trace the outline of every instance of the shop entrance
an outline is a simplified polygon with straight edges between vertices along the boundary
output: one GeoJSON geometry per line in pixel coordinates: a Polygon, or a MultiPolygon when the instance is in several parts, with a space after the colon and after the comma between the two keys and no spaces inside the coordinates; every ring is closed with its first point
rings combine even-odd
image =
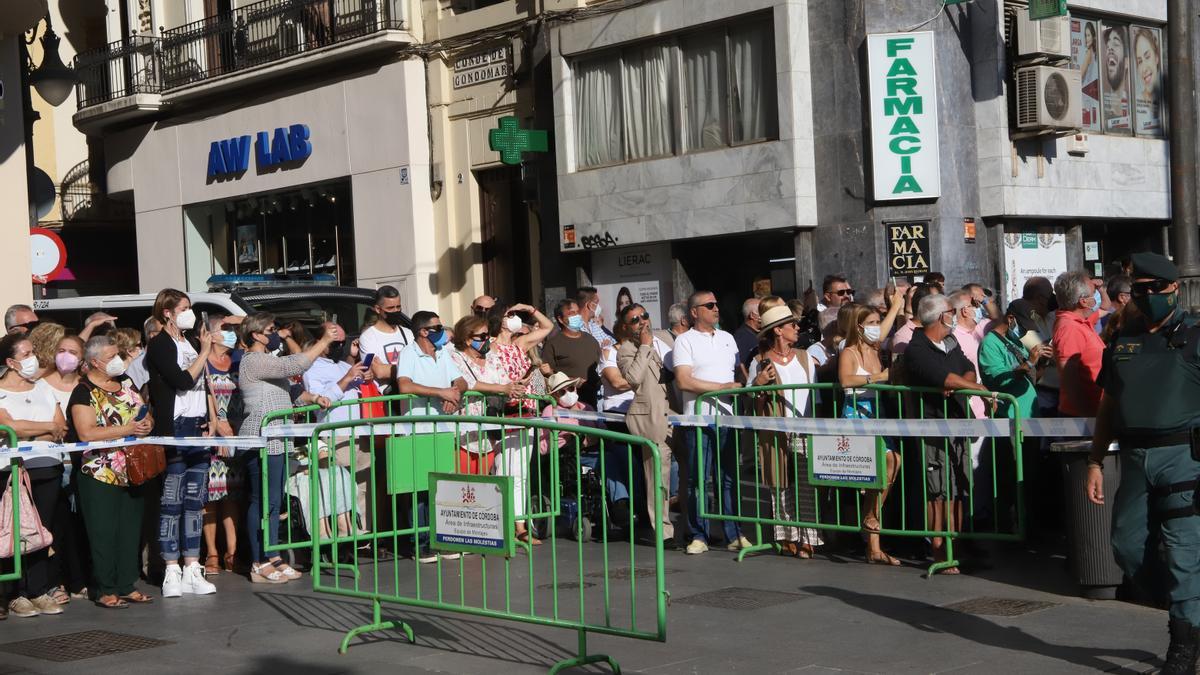
{"type": "Polygon", "coordinates": [[[723,329],[732,331],[742,323],[741,306],[745,300],[755,295],[756,289],[766,290],[769,282],[770,293],[786,299],[796,298],[794,264],[794,236],[792,232],[769,231],[731,237],[696,239],[673,243],[672,254],[681,264],[694,289],[708,289],[715,294],[721,307],[723,329]]]}
{"type": "Polygon", "coordinates": [[[528,209],[522,200],[519,168],[513,167],[500,167],[475,172],[480,195],[481,233],[485,292],[509,302],[529,302],[533,300],[531,279],[532,263],[528,209]]]}
{"type": "Polygon", "coordinates": [[[1149,251],[1162,253],[1165,224],[1156,222],[1088,223],[1082,225],[1081,230],[1084,252],[1084,268],[1095,277],[1106,278],[1120,271],[1122,259],[1136,252],[1149,251]]]}

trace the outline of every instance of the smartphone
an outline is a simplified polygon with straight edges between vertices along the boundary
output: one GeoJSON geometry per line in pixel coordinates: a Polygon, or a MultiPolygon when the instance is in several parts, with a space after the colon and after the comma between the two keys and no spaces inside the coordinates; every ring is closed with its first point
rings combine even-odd
{"type": "Polygon", "coordinates": [[[338,324],[338,314],[333,312],[332,317],[332,323],[337,324],[338,324]]]}
{"type": "Polygon", "coordinates": [[[143,420],[147,415],[149,411],[148,405],[143,404],[138,411],[134,419],[135,422],[139,422],[143,420]]]}
{"type": "Polygon", "coordinates": [[[208,329],[208,315],[207,311],[201,311],[201,325],[206,332],[208,329]]]}
{"type": "Polygon", "coordinates": [[[370,369],[375,355],[374,353],[368,353],[363,359],[363,364],[365,368],[370,369]]]}

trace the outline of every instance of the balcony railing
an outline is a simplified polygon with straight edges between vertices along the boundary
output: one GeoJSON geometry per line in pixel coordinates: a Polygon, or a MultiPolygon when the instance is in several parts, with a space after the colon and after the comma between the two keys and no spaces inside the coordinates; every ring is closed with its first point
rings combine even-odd
{"type": "Polygon", "coordinates": [[[309,50],[342,42],[383,30],[405,28],[400,6],[405,0],[262,0],[227,13],[211,17],[162,32],[162,59],[164,88],[171,89],[265,64],[309,50]]]}
{"type": "Polygon", "coordinates": [[[82,108],[103,103],[110,100],[141,93],[158,93],[162,90],[159,63],[157,56],[160,40],[154,37],[133,35],[100,48],[81,53],[75,57],[74,65],[78,78],[76,89],[78,107],[82,108]]]}
{"type": "Polygon", "coordinates": [[[406,0],[263,0],[231,11],[163,31],[161,38],[134,36],[79,55],[75,62],[81,80],[77,85],[79,109],[138,93],[159,93],[263,65],[310,50],[343,42],[388,29],[406,29],[406,0]]]}

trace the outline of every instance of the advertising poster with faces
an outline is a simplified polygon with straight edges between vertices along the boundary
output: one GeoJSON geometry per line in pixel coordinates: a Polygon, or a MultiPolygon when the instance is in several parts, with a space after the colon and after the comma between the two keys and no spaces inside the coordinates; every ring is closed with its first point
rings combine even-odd
{"type": "Polygon", "coordinates": [[[1160,29],[1132,25],[1130,29],[1130,44],[1132,48],[1133,86],[1135,117],[1135,130],[1138,135],[1153,136],[1162,136],[1164,131],[1163,62],[1162,35],[1160,29]]]}
{"type": "Polygon", "coordinates": [[[1080,71],[1081,85],[1082,128],[1089,132],[1097,132],[1101,130],[1100,112],[1100,78],[1101,60],[1098,22],[1086,19],[1071,18],[1071,43],[1072,67],[1080,71]]]}
{"type": "Polygon", "coordinates": [[[1129,27],[1124,24],[1101,22],[1101,48],[1102,118],[1104,131],[1111,133],[1130,133],[1132,129],[1132,117],[1129,74],[1129,27]]]}

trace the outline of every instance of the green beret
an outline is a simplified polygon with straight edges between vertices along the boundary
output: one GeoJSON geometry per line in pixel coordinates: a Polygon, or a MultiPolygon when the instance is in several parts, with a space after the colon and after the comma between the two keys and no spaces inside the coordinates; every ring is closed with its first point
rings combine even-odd
{"type": "Polygon", "coordinates": [[[1132,271],[1133,279],[1144,278],[1155,278],[1167,281],[1176,281],[1179,277],[1179,272],[1174,263],[1164,256],[1156,253],[1146,252],[1139,252],[1131,255],[1132,271]]]}

